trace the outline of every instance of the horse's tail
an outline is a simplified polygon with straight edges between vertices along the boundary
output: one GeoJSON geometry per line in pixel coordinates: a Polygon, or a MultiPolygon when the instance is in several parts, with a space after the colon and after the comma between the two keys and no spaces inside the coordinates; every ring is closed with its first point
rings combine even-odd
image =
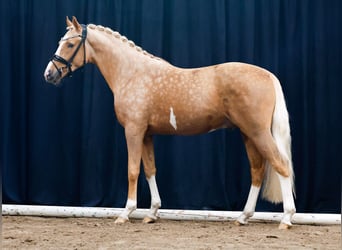
{"type": "MultiPolygon", "coordinates": [[[[288,163],[290,177],[294,194],[294,177],[292,161],[291,148],[291,140],[288,111],[287,110],[283,93],[279,80],[274,76],[272,75],[276,98],[275,102],[275,106],[273,114],[271,131],[276,144],[279,151],[284,160],[288,163]]],[[[282,202],[282,194],[279,179],[275,170],[266,160],[266,173],[264,182],[263,187],[263,197],[271,202],[276,203],[282,202]]]]}

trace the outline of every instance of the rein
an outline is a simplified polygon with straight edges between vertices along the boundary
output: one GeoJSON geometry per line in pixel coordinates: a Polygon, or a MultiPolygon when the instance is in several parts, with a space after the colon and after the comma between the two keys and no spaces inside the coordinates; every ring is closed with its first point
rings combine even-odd
{"type": "Polygon", "coordinates": [[[83,24],[81,24],[82,28],[82,35],[78,35],[66,38],[61,40],[61,41],[65,41],[76,37],[81,37],[81,40],[76,49],[70,58],[67,60],[62,57],[58,55],[54,54],[51,60],[50,60],[54,66],[57,70],[60,76],[62,75],[62,72],[64,68],[67,68],[68,70],[67,77],[72,75],[73,72],[72,69],[71,70],[73,60],[77,54],[79,50],[83,43],[84,56],[83,65],[80,67],[83,67],[86,63],[86,58],[85,41],[87,37],[87,26],[83,24]],[[65,65],[64,67],[58,68],[54,61],[56,61],[65,65]]]}

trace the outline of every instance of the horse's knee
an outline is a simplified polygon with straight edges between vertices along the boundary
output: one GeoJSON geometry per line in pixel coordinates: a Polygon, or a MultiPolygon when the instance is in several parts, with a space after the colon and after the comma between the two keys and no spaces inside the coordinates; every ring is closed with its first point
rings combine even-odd
{"type": "Polygon", "coordinates": [[[128,172],[128,180],[131,182],[133,182],[137,180],[139,176],[140,171],[138,170],[140,169],[130,169],[128,172]]]}

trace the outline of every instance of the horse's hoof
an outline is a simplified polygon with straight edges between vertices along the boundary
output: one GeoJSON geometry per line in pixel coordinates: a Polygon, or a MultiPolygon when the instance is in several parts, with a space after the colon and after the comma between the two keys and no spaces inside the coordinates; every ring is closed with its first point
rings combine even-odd
{"type": "Polygon", "coordinates": [[[120,217],[118,217],[115,221],[114,223],[117,224],[123,224],[129,221],[128,219],[120,217]]]}
{"type": "Polygon", "coordinates": [[[279,227],[277,227],[281,230],[287,230],[291,228],[291,225],[286,224],[284,223],[280,223],[279,227]]]}
{"type": "Polygon", "coordinates": [[[237,226],[242,226],[246,225],[242,223],[237,220],[233,222],[235,223],[234,224],[237,226]]]}
{"type": "Polygon", "coordinates": [[[148,224],[155,223],[157,219],[156,219],[146,216],[145,218],[144,216],[143,223],[148,224]]]}

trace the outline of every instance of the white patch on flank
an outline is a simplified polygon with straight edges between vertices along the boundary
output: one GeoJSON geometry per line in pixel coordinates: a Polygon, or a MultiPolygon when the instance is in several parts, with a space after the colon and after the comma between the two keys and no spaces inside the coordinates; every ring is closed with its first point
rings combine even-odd
{"type": "Polygon", "coordinates": [[[174,108],[170,107],[170,123],[175,130],[177,130],[176,116],[175,115],[173,111],[173,109],[174,108]]]}

